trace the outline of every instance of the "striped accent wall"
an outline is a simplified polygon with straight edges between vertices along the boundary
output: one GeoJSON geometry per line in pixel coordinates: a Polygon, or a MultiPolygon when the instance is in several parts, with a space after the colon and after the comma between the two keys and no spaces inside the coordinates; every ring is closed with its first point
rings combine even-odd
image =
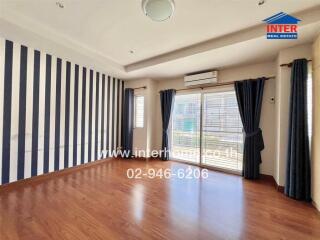
{"type": "Polygon", "coordinates": [[[97,160],[102,158],[101,151],[106,150],[115,150],[120,146],[121,136],[121,117],[124,81],[112,77],[105,74],[40,51],[0,38],[0,185],[31,177],[67,168],[97,160]]]}

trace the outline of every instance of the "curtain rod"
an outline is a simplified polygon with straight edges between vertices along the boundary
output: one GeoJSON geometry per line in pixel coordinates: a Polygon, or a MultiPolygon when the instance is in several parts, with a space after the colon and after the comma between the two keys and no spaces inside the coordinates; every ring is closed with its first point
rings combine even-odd
{"type": "MultiPolygon", "coordinates": [[[[281,64],[280,67],[288,66],[286,67],[292,67],[293,62],[289,62],[291,63],[281,64]]],[[[309,59],[311,60],[307,60],[307,62],[311,62],[313,60],[309,59]]]]}
{"type": "MultiPolygon", "coordinates": [[[[202,87],[186,88],[180,89],[175,90],[177,91],[183,91],[187,90],[200,89],[210,88],[215,87],[228,85],[232,85],[237,81],[231,81],[233,82],[219,83],[218,83],[214,85],[202,87]]],[[[266,80],[267,80],[275,78],[275,76],[269,76],[271,77],[266,77],[265,81],[266,80]]],[[[238,80],[241,81],[245,81],[243,80],[238,80]]]]}
{"type": "Polygon", "coordinates": [[[147,89],[147,86],[141,86],[143,87],[132,88],[133,90],[142,89],[147,89]]]}

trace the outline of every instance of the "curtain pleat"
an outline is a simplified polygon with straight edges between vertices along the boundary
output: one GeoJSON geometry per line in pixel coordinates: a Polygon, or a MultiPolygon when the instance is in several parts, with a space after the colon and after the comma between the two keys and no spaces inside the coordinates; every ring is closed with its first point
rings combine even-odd
{"type": "Polygon", "coordinates": [[[309,201],[311,200],[311,181],[310,158],[308,132],[307,109],[307,78],[308,72],[306,59],[298,59],[293,61],[291,76],[291,87],[289,120],[288,141],[287,164],[286,174],[285,193],[288,196],[295,199],[309,201]]]}
{"type": "Polygon", "coordinates": [[[264,144],[262,132],[259,127],[261,111],[263,92],[264,88],[265,78],[258,78],[260,79],[240,81],[235,82],[235,88],[239,110],[245,134],[244,148],[243,159],[243,171],[242,175],[248,179],[258,179],[260,174],[259,168],[261,161],[261,152],[264,148],[264,144]]]}
{"type": "Polygon", "coordinates": [[[170,118],[173,108],[174,100],[176,92],[174,89],[167,89],[169,90],[160,91],[161,110],[162,118],[162,143],[161,156],[160,156],[162,160],[168,160],[169,158],[169,154],[168,133],[168,129],[170,118]]]}
{"type": "Polygon", "coordinates": [[[122,112],[123,116],[122,129],[123,127],[122,134],[122,149],[124,153],[124,157],[127,158],[131,158],[132,156],[133,140],[133,134],[134,114],[134,89],[128,88],[126,88],[124,94],[123,113],[122,112]]]}

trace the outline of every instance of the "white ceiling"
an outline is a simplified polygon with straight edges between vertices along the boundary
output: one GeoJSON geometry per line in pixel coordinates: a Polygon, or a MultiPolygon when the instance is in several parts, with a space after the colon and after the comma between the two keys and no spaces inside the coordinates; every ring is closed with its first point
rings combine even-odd
{"type": "Polygon", "coordinates": [[[279,51],[296,45],[310,42],[310,39],[313,39],[316,34],[314,30],[316,29],[320,29],[320,22],[301,28],[299,32],[300,36],[298,40],[290,41],[272,41],[268,40],[263,37],[257,38],[220,48],[183,58],[180,58],[176,60],[140,69],[131,73],[134,76],[147,76],[151,78],[161,79],[170,78],[173,76],[180,76],[185,74],[204,70],[217,69],[222,69],[241,65],[259,63],[269,61],[275,59],[279,51]]]}
{"type": "Polygon", "coordinates": [[[320,25],[314,24],[302,27],[299,33],[299,41],[290,41],[276,40],[268,41],[262,38],[258,38],[198,54],[187,56],[148,66],[132,72],[126,72],[124,67],[151,58],[212,39],[237,31],[261,24],[262,20],[281,11],[289,13],[298,12],[320,4],[320,0],[267,0],[263,6],[258,6],[258,0],[175,0],[176,8],[173,18],[165,22],[153,22],[142,13],[140,0],[59,0],[65,5],[64,9],[57,8],[55,0],[0,0],[2,17],[9,19],[14,13],[16,24],[22,24],[27,21],[36,25],[32,30],[36,32],[42,28],[54,32],[56,38],[66,39],[83,52],[87,52],[105,60],[106,66],[111,63],[119,67],[117,74],[123,78],[160,77],[170,77],[209,68],[218,68],[250,62],[267,60],[274,58],[279,49],[292,45],[310,41],[318,31],[320,25]],[[134,51],[133,55],[130,50],[134,51]]]}

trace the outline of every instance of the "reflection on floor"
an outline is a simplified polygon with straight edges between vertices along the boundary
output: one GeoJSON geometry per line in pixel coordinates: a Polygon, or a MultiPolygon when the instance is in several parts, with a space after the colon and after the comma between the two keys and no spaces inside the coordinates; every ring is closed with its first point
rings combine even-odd
{"type": "MultiPolygon", "coordinates": [[[[41,178],[6,186],[0,188],[0,233],[1,239],[156,239],[292,239],[320,239],[320,214],[309,204],[293,200],[276,191],[272,183],[266,180],[252,181],[244,180],[239,176],[210,171],[207,179],[180,179],[177,175],[167,179],[156,177],[152,179],[147,177],[148,169],[171,169],[171,173],[184,172],[189,166],[181,163],[173,162],[134,160],[113,160],[102,160],[101,163],[41,178]],[[126,172],[130,168],[142,168],[141,179],[129,179],[126,172]]],[[[192,171],[199,168],[191,167],[192,171]]]]}

